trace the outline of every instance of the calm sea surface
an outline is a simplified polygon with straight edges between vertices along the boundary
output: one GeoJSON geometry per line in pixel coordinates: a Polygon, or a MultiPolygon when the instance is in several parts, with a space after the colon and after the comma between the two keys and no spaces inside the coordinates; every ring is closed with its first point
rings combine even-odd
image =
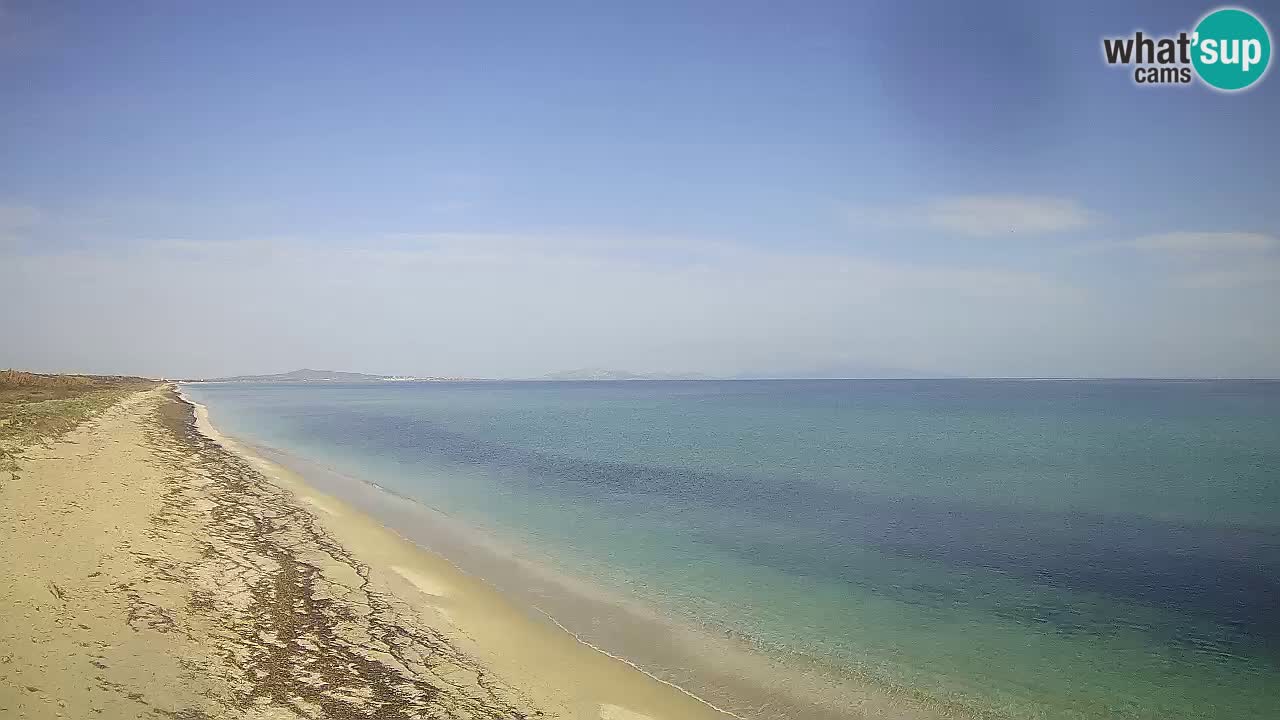
{"type": "Polygon", "coordinates": [[[696,627],[735,637],[764,656],[844,673],[974,715],[1017,718],[1280,718],[1280,382],[1032,381],[941,381],[786,381],[574,383],[418,383],[183,386],[224,432],[370,482],[473,525],[583,581],[696,627]]]}

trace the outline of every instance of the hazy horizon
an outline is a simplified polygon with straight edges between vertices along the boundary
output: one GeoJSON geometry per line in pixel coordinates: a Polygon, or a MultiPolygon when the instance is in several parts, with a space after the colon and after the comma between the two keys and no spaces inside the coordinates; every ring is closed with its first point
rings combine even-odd
{"type": "Polygon", "coordinates": [[[1280,377],[1164,376],[991,376],[969,375],[931,375],[906,371],[896,372],[891,369],[881,373],[843,374],[833,373],[793,373],[721,375],[673,371],[656,371],[640,372],[625,368],[568,368],[535,376],[486,376],[468,375],[446,376],[409,372],[387,372],[309,367],[269,372],[244,373],[220,376],[163,376],[168,380],[183,382],[219,382],[244,378],[265,378],[306,372],[364,375],[375,378],[412,378],[416,380],[517,382],[522,381],[593,381],[598,379],[608,381],[742,381],[797,380],[801,381],[846,380],[939,380],[1090,381],[1203,381],[1280,382],[1280,377]],[[605,378],[555,377],[591,372],[604,372],[635,375],[638,377],[605,378]]]}
{"type": "Polygon", "coordinates": [[[876,8],[837,3],[649,3],[625,8],[586,4],[394,3],[372,10],[313,5],[50,5],[0,0],[0,225],[1,367],[191,378],[282,372],[305,367],[387,374],[521,378],[586,367],[733,377],[888,373],[936,377],[1280,378],[1280,208],[1278,204],[1280,79],[1269,77],[1245,93],[1220,94],[1203,87],[1142,87],[1100,58],[1103,35],[1187,30],[1211,3],[962,6],[937,0],[876,8]]]}

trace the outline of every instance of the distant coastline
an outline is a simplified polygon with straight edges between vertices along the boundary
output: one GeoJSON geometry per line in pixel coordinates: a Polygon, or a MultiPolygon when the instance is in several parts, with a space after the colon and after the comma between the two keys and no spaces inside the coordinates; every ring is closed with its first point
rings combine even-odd
{"type": "Polygon", "coordinates": [[[534,377],[496,378],[470,376],[402,375],[384,375],[342,371],[303,369],[282,373],[187,379],[178,381],[185,383],[344,383],[349,384],[403,382],[632,382],[655,381],[981,381],[1025,382],[1211,382],[1227,381],[1278,382],[1280,378],[1256,377],[1144,377],[1137,376],[1093,377],[1065,376],[966,376],[895,373],[838,375],[834,374],[749,374],[730,376],[719,376],[694,372],[635,372],[627,370],[596,368],[557,371],[534,377]]]}
{"type": "Polygon", "coordinates": [[[353,372],[305,369],[281,373],[258,375],[249,375],[187,380],[182,382],[217,383],[286,383],[309,382],[359,383],[452,381],[468,380],[472,378],[454,377],[387,375],[377,375],[353,372]]]}

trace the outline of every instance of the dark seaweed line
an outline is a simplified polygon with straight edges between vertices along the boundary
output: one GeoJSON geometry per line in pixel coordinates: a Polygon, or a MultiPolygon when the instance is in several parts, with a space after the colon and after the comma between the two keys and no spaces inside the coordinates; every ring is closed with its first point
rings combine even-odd
{"type": "MultiPolygon", "coordinates": [[[[148,444],[158,458],[167,483],[160,510],[154,514],[149,534],[156,540],[186,541],[204,549],[200,561],[192,563],[133,552],[160,582],[185,582],[200,570],[216,572],[220,589],[235,588],[236,605],[200,589],[193,590],[185,610],[223,628],[216,644],[223,668],[187,668],[190,673],[219,673],[232,686],[231,697],[208,699],[229,709],[247,710],[279,705],[306,718],[499,718],[515,720],[546,717],[435,631],[416,622],[403,602],[374,589],[369,570],[316,524],[315,519],[245,461],[195,430],[193,407],[170,391],[157,407],[155,422],[148,430],[148,444]],[[330,579],[319,565],[306,559],[307,553],[320,554],[350,569],[361,581],[356,590],[330,579]],[[187,537],[176,519],[202,511],[201,537],[187,537]],[[194,510],[197,499],[207,502],[212,509],[194,510]]],[[[188,622],[145,599],[146,593],[130,584],[116,588],[129,600],[129,625],[164,632],[181,632],[196,640],[188,622]]],[[[197,719],[208,716],[200,710],[152,711],[170,717],[197,719]]]]}

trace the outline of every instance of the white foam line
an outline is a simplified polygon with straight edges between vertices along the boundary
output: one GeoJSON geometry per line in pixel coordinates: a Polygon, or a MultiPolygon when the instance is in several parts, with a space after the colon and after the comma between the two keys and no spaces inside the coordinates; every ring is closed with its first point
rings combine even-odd
{"type": "Polygon", "coordinates": [[[623,663],[656,681],[668,686],[718,712],[740,720],[748,720],[748,719],[729,710],[720,707],[676,684],[653,674],[629,659],[616,655],[586,640],[562,624],[551,615],[534,604],[533,609],[543,615],[561,630],[572,637],[579,643],[601,654],[623,663]]]}

